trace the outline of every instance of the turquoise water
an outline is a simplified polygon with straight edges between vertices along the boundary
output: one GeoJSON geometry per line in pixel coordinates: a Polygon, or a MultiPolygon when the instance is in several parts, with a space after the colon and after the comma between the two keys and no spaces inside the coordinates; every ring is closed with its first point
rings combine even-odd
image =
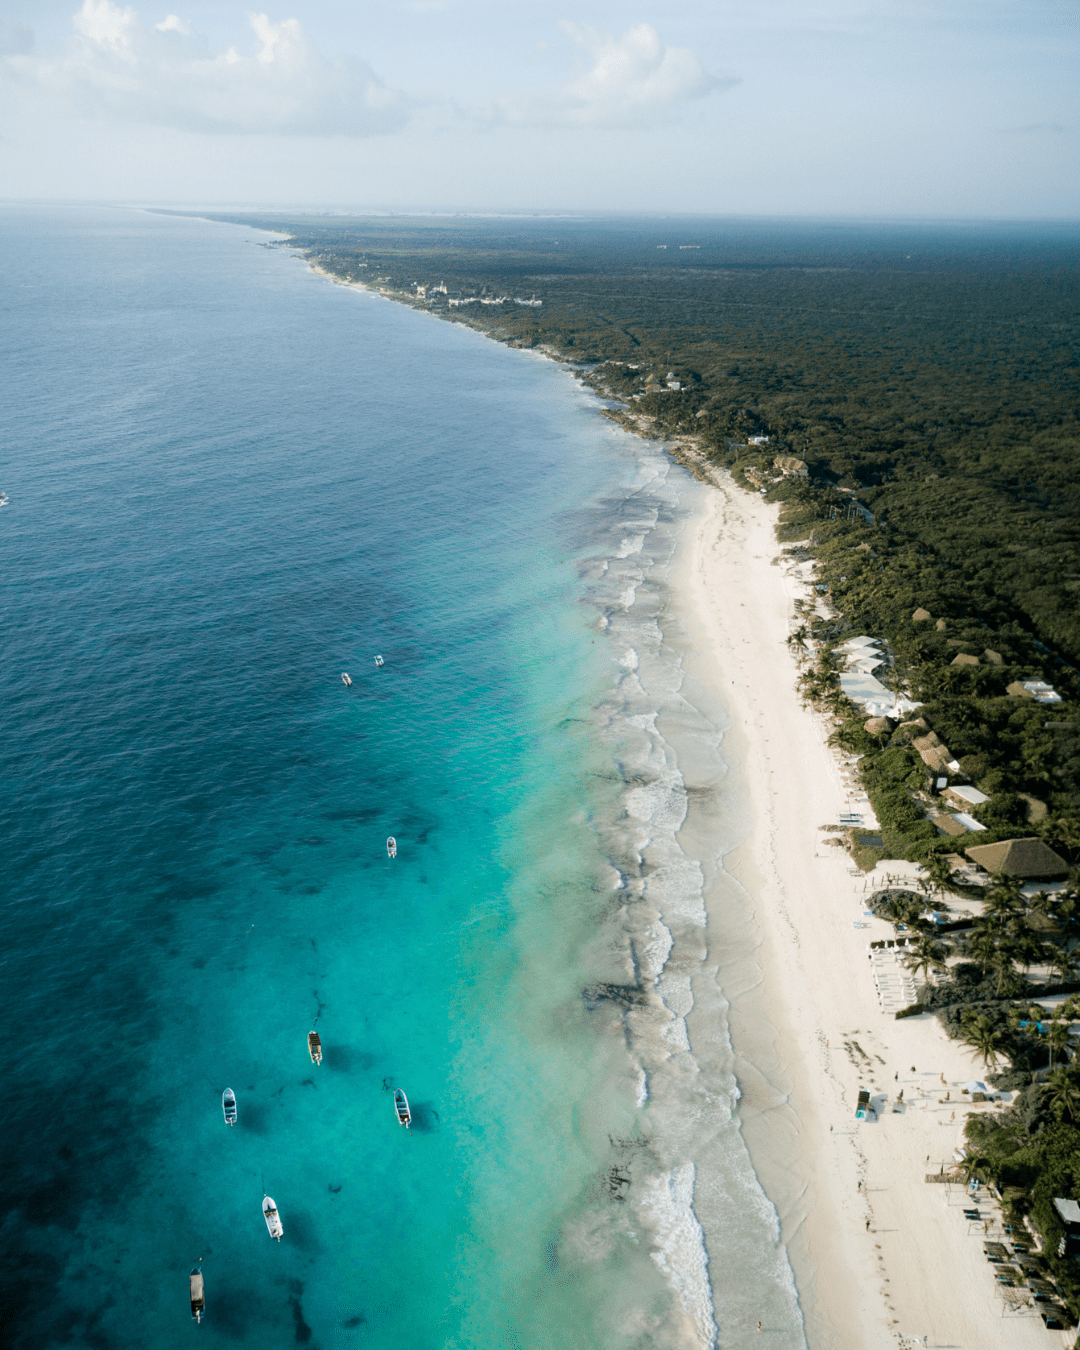
{"type": "Polygon", "coordinates": [[[707,1093],[682,1031],[679,975],[654,995],[677,924],[642,909],[645,836],[671,855],[650,896],[700,928],[701,867],[674,856],[681,806],[647,707],[678,689],[678,658],[665,659],[641,540],[669,557],[694,488],[659,452],[616,431],[565,372],[468,332],[320,280],[250,231],[131,212],[23,208],[1,212],[3,293],[0,545],[4,550],[3,953],[5,1144],[3,1235],[13,1346],[168,1347],[186,1342],[433,1347],[587,1347],[711,1345],[725,1301],[745,1298],[740,1265],[711,1265],[694,1205],[694,1140],[666,1127],[660,1085],[701,1099],[711,1142],[722,1135],[732,1164],[723,1186],[746,1231],[726,1238],[783,1306],[798,1344],[798,1314],[768,1202],[738,1199],[754,1183],[732,1125],[735,1091],[722,1024],[707,1093]],[[203,1259],[208,1314],[196,1333],[187,1314],[187,1270],[203,1259]],[[286,1238],[271,1243],[259,1212],[264,1189],[278,1202],[286,1238]],[[413,1103],[412,1134],[396,1126],[390,1088],[402,1085],[413,1103]],[[628,649],[636,611],[654,690],[628,649]],[[219,1096],[227,1085],[238,1094],[239,1126],[224,1127],[219,1096]],[[305,1035],[318,1021],[325,1063],[310,1064],[305,1035]]]}

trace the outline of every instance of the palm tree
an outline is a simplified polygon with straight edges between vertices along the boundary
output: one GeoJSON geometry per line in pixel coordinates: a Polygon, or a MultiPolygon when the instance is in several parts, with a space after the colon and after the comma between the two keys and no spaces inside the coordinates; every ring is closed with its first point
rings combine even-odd
{"type": "Polygon", "coordinates": [[[920,935],[916,942],[910,946],[902,957],[902,962],[917,977],[921,972],[927,979],[931,971],[942,973],[947,967],[948,948],[941,942],[928,935],[920,935]]]}
{"type": "Polygon", "coordinates": [[[960,1040],[983,1058],[984,1066],[993,1067],[997,1064],[999,1057],[999,1033],[993,1022],[984,1014],[973,1014],[969,1012],[963,1018],[963,1022],[960,1040]]]}
{"type": "Polygon", "coordinates": [[[1062,851],[1074,859],[1080,850],[1080,817],[1051,817],[1038,827],[1041,835],[1051,846],[1062,851]]]}
{"type": "Polygon", "coordinates": [[[1015,878],[999,876],[986,894],[984,905],[984,916],[1005,919],[1021,914],[1027,907],[1018,882],[1015,878]]]}
{"type": "Polygon", "coordinates": [[[1020,1036],[1024,1036],[1033,1041],[1039,1041],[1037,1024],[1044,1016],[1044,1009],[1038,1005],[1033,1005],[1026,1009],[1021,1005],[1013,1004],[1007,1011],[1007,1021],[1011,1031],[1020,1036]],[[1021,1026],[1022,1021],[1027,1025],[1021,1026]]]}
{"type": "Polygon", "coordinates": [[[787,645],[794,650],[800,665],[807,656],[807,640],[809,636],[809,628],[803,623],[790,634],[787,640],[787,645]]]}
{"type": "Polygon", "coordinates": [[[1062,1066],[1050,1074],[1046,1082],[1046,1095],[1051,1108],[1060,1120],[1066,1114],[1072,1122],[1077,1118],[1077,1112],[1080,1107],[1080,1081],[1075,1072],[1062,1066]]]}
{"type": "Polygon", "coordinates": [[[1025,927],[1015,935],[1010,935],[1011,950],[1015,960],[1019,961],[1026,975],[1033,964],[1039,964],[1045,956],[1043,944],[1036,935],[1025,927]]]}
{"type": "Polygon", "coordinates": [[[920,886],[924,886],[928,893],[943,891],[946,887],[951,877],[952,870],[951,865],[943,855],[937,854],[931,854],[923,865],[926,876],[920,880],[920,886]]]}
{"type": "Polygon", "coordinates": [[[976,928],[973,936],[969,937],[966,942],[966,951],[980,967],[984,973],[992,969],[998,950],[998,936],[987,926],[982,926],[980,921],[976,921],[976,928]]]}
{"type": "Polygon", "coordinates": [[[983,1155],[973,1152],[967,1155],[960,1163],[958,1171],[965,1184],[969,1184],[973,1179],[985,1184],[989,1184],[992,1175],[989,1160],[983,1155]]]}
{"type": "Polygon", "coordinates": [[[1017,958],[1016,947],[1012,940],[1002,939],[998,945],[990,968],[997,974],[996,992],[1000,996],[1007,991],[1016,990],[1019,983],[1022,989],[1022,983],[1016,973],[1014,963],[1017,958]]]}
{"type": "Polygon", "coordinates": [[[1071,1023],[1080,1019],[1080,995],[1072,993],[1059,1006],[1055,1013],[1065,1021],[1071,1023]]]}
{"type": "Polygon", "coordinates": [[[1067,981],[1076,971],[1076,954],[1063,947],[1055,947],[1049,965],[1051,974],[1058,974],[1063,982],[1067,981]]]}
{"type": "Polygon", "coordinates": [[[1046,1035],[1049,1052],[1049,1068],[1053,1069],[1055,1054],[1059,1054],[1069,1045],[1071,1038],[1069,1024],[1056,1014],[1052,1019],[1046,1035]]]}
{"type": "Polygon", "coordinates": [[[945,884],[952,875],[952,865],[944,854],[934,853],[927,858],[924,867],[933,880],[939,884],[945,884]]]}
{"type": "Polygon", "coordinates": [[[896,924],[912,928],[918,928],[926,926],[921,916],[925,907],[924,902],[916,896],[898,898],[892,902],[893,919],[896,924]]]}

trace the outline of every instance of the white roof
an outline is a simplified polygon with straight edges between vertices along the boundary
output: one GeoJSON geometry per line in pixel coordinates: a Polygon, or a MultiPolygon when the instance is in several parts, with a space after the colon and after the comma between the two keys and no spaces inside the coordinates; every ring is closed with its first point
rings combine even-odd
{"type": "Polygon", "coordinates": [[[948,789],[951,794],[960,797],[971,805],[978,805],[986,802],[991,799],[972,785],[959,785],[948,789]]]}
{"type": "Polygon", "coordinates": [[[844,651],[858,648],[880,646],[882,640],[873,638],[867,635],[863,635],[850,639],[839,645],[837,650],[844,651]]]}
{"type": "Polygon", "coordinates": [[[1064,1221],[1071,1224],[1080,1224],[1080,1207],[1075,1200],[1060,1198],[1054,1198],[1055,1207],[1064,1221]]]}
{"type": "Polygon", "coordinates": [[[872,716],[884,716],[895,720],[896,712],[891,700],[879,700],[869,699],[862,704],[864,710],[872,716]]]}
{"type": "Polygon", "coordinates": [[[986,827],[969,814],[962,812],[951,813],[952,819],[963,825],[966,830],[975,832],[984,831],[986,827]]]}
{"type": "Polygon", "coordinates": [[[894,700],[894,694],[870,674],[855,672],[841,672],[839,678],[842,692],[855,703],[866,703],[870,701],[886,701],[890,706],[894,700]]]}
{"type": "Polygon", "coordinates": [[[1035,700],[1044,703],[1055,703],[1063,701],[1061,696],[1048,684],[1042,681],[1032,680],[1023,682],[1023,688],[1033,696],[1035,700]]]}

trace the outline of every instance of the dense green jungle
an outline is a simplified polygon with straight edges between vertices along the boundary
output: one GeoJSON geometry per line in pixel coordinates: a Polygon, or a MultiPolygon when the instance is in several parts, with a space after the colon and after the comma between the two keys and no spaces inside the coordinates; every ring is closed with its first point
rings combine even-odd
{"type": "Polygon", "coordinates": [[[840,742],[857,754],[883,831],[853,847],[862,866],[884,856],[917,858],[1036,832],[1073,864],[1080,861],[1080,336],[1080,231],[1075,226],[810,223],[752,220],[301,216],[244,214],[212,217],[283,233],[284,243],[333,276],[361,283],[504,341],[561,356],[612,403],[611,415],[650,435],[696,443],[739,482],[782,503],[782,536],[800,557],[812,557],[832,614],[809,612],[796,642],[807,654],[803,696],[835,711],[840,742]],[[868,733],[863,715],[840,694],[835,645],[862,632],[888,640],[893,662],[883,681],[924,704],[918,715],[961,767],[949,780],[977,784],[991,799],[972,812],[986,828],[976,835],[943,837],[928,818],[937,776],[911,747],[911,728],[868,733]],[[1052,684],[1065,701],[1050,707],[1016,694],[1019,683],[1035,678],[1052,684]],[[802,460],[807,477],[780,471],[778,456],[802,460]]]}

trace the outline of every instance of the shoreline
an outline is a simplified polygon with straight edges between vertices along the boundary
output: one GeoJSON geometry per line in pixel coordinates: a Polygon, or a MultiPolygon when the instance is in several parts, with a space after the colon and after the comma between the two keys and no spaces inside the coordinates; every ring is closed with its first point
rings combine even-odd
{"type": "MultiPolygon", "coordinates": [[[[949,1040],[932,1013],[897,1021],[879,1006],[867,954],[868,941],[893,935],[890,924],[865,916],[859,898],[874,881],[849,875],[846,856],[824,847],[819,827],[849,808],[824,718],[801,707],[794,684],[798,668],[785,643],[802,584],[780,568],[775,529],[778,510],[711,473],[713,486],[702,512],[690,524],[675,585],[679,614],[694,640],[693,678],[721,691],[734,717],[723,743],[730,776],[723,795],[749,803],[744,837],[722,860],[746,901],[735,944],[729,943],[730,917],[709,938],[728,947],[717,962],[717,980],[730,1005],[729,1018],[742,1098],[737,1109],[755,1171],[780,1217],[810,1346],[880,1347],[927,1339],[928,1345],[1030,1347],[1072,1345],[1072,1334],[1048,1332],[1034,1312],[1006,1317],[982,1249],[983,1228],[962,1221],[963,1187],[926,1184],[925,1175],[951,1167],[968,1112],[999,1109],[965,1101],[960,1089],[985,1071],[963,1044],[949,1040]],[[860,1087],[886,1099],[876,1121],[855,1121],[855,1098],[860,1087]]],[[[879,866],[876,882],[882,886],[886,869],[915,869],[895,862],[879,866]]],[[[993,1225],[993,1208],[984,1191],[978,1205],[993,1225]]]]}
{"type": "MultiPolygon", "coordinates": [[[[728,823],[733,799],[744,804],[740,841],[724,854],[706,893],[708,965],[715,970],[716,994],[726,1006],[740,1096],[734,1111],[757,1178],[779,1218],[780,1240],[792,1267],[807,1343],[812,1347],[880,1347],[919,1343],[955,1346],[1053,1347],[1071,1345],[1071,1334],[1047,1332],[1034,1314],[1004,1316],[979,1239],[961,1219],[959,1187],[927,1185],[923,1174],[951,1165],[967,1113],[959,1089],[984,1071],[961,1044],[949,1040],[932,1014],[895,1022],[879,1007],[866,951],[869,940],[893,935],[889,924],[864,917],[857,897],[868,882],[849,876],[846,855],[822,848],[819,828],[849,806],[825,719],[801,706],[794,683],[799,669],[786,646],[796,594],[806,596],[805,584],[782,571],[775,527],[779,511],[707,464],[693,436],[660,441],[643,414],[603,409],[618,427],[655,442],[706,486],[701,509],[687,521],[671,576],[672,608],[693,640],[686,673],[707,697],[723,701],[725,779],[717,793],[728,823]],[[888,1101],[875,1123],[855,1122],[855,1094],[864,1086],[888,1101]],[[903,1087],[907,1100],[895,1113],[893,1092],[903,1087]]],[[[317,276],[426,312],[408,296],[338,277],[303,259],[317,276]]],[[[701,805],[689,781],[691,808],[679,836],[708,835],[710,807],[701,805]]],[[[547,358],[575,373],[573,361],[549,348],[501,344],[547,358]]],[[[498,342],[500,338],[463,316],[449,319],[498,342]]],[[[879,886],[887,871],[912,867],[895,861],[877,868],[879,886]]],[[[693,1040],[694,1011],[685,1018],[693,1040]]]]}

